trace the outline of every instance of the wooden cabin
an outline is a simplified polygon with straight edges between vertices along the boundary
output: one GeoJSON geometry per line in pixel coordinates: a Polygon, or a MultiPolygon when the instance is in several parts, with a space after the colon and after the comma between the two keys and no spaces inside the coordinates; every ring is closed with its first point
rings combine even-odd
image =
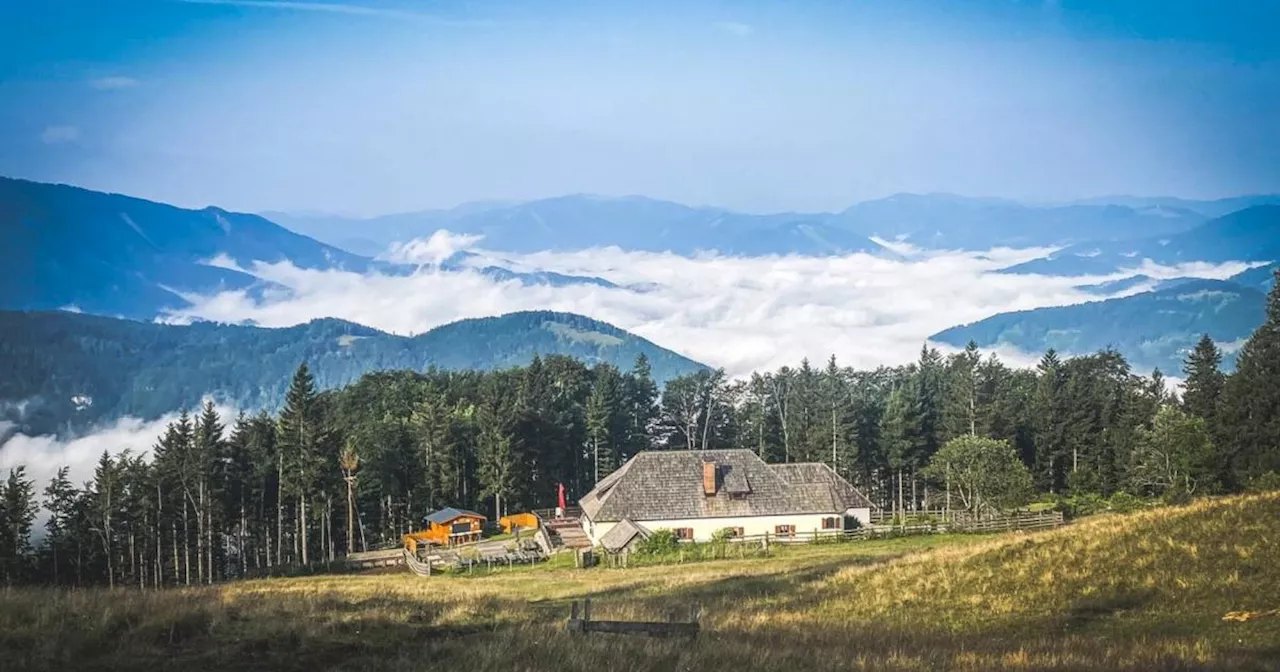
{"type": "Polygon", "coordinates": [[[523,530],[533,530],[539,528],[539,519],[537,515],[530,512],[511,514],[500,518],[499,525],[504,533],[510,534],[514,531],[523,530]]]}
{"type": "Polygon", "coordinates": [[[423,529],[411,535],[417,540],[445,546],[479,541],[486,517],[476,512],[449,507],[432,513],[425,517],[423,529]]]}

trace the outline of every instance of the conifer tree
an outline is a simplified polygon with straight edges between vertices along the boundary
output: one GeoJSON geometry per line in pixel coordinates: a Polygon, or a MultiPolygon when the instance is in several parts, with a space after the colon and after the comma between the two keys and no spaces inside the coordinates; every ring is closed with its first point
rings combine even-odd
{"type": "Polygon", "coordinates": [[[33,483],[26,475],[24,466],[19,465],[9,470],[8,478],[0,492],[0,522],[4,522],[0,533],[4,536],[0,543],[5,581],[11,584],[22,580],[26,574],[30,551],[30,533],[38,508],[34,495],[33,483]]]}
{"type": "Polygon", "coordinates": [[[1182,400],[1184,410],[1190,414],[1204,419],[1213,427],[1226,377],[1221,371],[1222,355],[1215,343],[1208,334],[1204,334],[1195,347],[1186,358],[1183,371],[1185,378],[1182,400]]]}
{"type": "Polygon", "coordinates": [[[1229,465],[1230,487],[1238,487],[1269,472],[1280,472],[1280,269],[1276,270],[1276,281],[1268,292],[1265,321],[1247,340],[1237,357],[1236,370],[1225,382],[1218,426],[1226,449],[1224,457],[1229,465]]]}
{"type": "MultiPolygon", "coordinates": [[[[292,379],[279,420],[278,438],[280,462],[280,483],[293,495],[296,505],[295,523],[297,532],[294,542],[298,561],[305,565],[309,563],[309,535],[310,521],[307,508],[313,493],[318,467],[317,447],[321,430],[315,383],[306,363],[299,365],[292,379]]],[[[279,518],[283,517],[282,508],[278,513],[279,518]]],[[[277,504],[283,508],[283,500],[277,504]]]]}
{"type": "Polygon", "coordinates": [[[43,492],[44,498],[41,504],[49,514],[46,524],[46,538],[45,543],[50,555],[51,565],[51,579],[55,585],[60,583],[62,578],[61,570],[72,533],[72,519],[74,503],[78,495],[69,478],[69,466],[60,467],[43,492]]]}

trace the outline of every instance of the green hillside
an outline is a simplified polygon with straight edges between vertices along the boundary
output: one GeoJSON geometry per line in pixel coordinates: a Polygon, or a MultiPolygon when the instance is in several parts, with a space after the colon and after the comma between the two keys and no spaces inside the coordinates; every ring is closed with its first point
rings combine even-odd
{"type": "Polygon", "coordinates": [[[980,347],[1011,346],[1028,353],[1042,353],[1052,348],[1061,353],[1084,354],[1110,347],[1118,351],[1138,370],[1158,368],[1167,373],[1180,372],[1185,355],[1206,332],[1218,343],[1234,343],[1248,337],[1263,321],[1265,316],[1265,296],[1261,291],[1225,281],[1209,280],[1192,280],[1159,290],[1116,299],[998,314],[975,323],[949,328],[930,337],[932,341],[962,347],[972,340],[980,347]]]}
{"type": "Polygon", "coordinates": [[[0,653],[22,669],[146,667],[153,670],[228,669],[315,669],[402,670],[427,661],[422,669],[475,670],[655,671],[832,670],[1275,670],[1280,636],[1280,493],[1214,499],[1126,515],[1103,515],[1050,532],[982,537],[939,536],[771,548],[768,556],[627,569],[539,567],[424,578],[406,572],[260,580],[176,590],[14,589],[0,605],[0,653]],[[591,597],[596,619],[659,620],[699,607],[702,632],[696,640],[573,634],[564,629],[570,602],[591,597]]]}
{"type": "Polygon", "coordinates": [[[656,382],[699,369],[703,365],[610,325],[575,314],[535,311],[459,321],[408,339],[337,319],[321,319],[293,327],[276,329],[208,323],[185,326],[155,324],[65,312],[0,312],[0,419],[16,422],[28,433],[76,430],[124,415],[153,418],[172,410],[197,404],[206,393],[242,408],[273,408],[280,403],[292,372],[302,360],[309,363],[321,387],[330,388],[350,384],[369,371],[396,369],[497,369],[526,364],[536,355],[568,355],[592,364],[603,362],[628,370],[641,353],[648,357],[656,382]]]}

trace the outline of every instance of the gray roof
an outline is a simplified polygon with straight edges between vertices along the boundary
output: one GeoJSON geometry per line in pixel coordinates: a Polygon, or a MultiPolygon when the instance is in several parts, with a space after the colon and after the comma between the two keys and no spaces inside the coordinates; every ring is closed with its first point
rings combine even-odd
{"type": "Polygon", "coordinates": [[[610,552],[617,552],[625,548],[637,537],[646,538],[651,534],[649,530],[635,523],[629,519],[625,518],[620,521],[600,538],[600,545],[610,552]]]}
{"type": "Polygon", "coordinates": [[[821,513],[841,513],[850,508],[870,507],[870,501],[833,471],[821,464],[768,465],[750,450],[717,450],[713,451],[647,451],[639,453],[615,472],[599,482],[594,489],[579,500],[584,512],[592,521],[618,521],[629,519],[637,521],[821,513]],[[707,461],[715,462],[719,476],[716,494],[708,496],[703,493],[703,464],[707,461]]]}
{"type": "Polygon", "coordinates": [[[425,517],[426,520],[434,523],[443,525],[464,515],[476,517],[482,519],[488,519],[484,516],[472,511],[448,507],[429,514],[425,517]]]}

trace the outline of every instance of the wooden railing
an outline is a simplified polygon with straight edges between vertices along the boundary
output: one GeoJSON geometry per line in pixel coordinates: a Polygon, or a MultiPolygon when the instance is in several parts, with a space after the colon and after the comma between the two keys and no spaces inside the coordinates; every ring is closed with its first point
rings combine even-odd
{"type": "Polygon", "coordinates": [[[945,533],[989,533],[1009,531],[1031,531],[1054,528],[1065,523],[1062,512],[1029,512],[1004,514],[973,520],[955,519],[947,521],[890,525],[875,524],[863,526],[852,530],[798,530],[790,534],[771,533],[733,537],[727,540],[732,543],[809,543],[829,541],[876,539],[903,536],[945,533]]]}

